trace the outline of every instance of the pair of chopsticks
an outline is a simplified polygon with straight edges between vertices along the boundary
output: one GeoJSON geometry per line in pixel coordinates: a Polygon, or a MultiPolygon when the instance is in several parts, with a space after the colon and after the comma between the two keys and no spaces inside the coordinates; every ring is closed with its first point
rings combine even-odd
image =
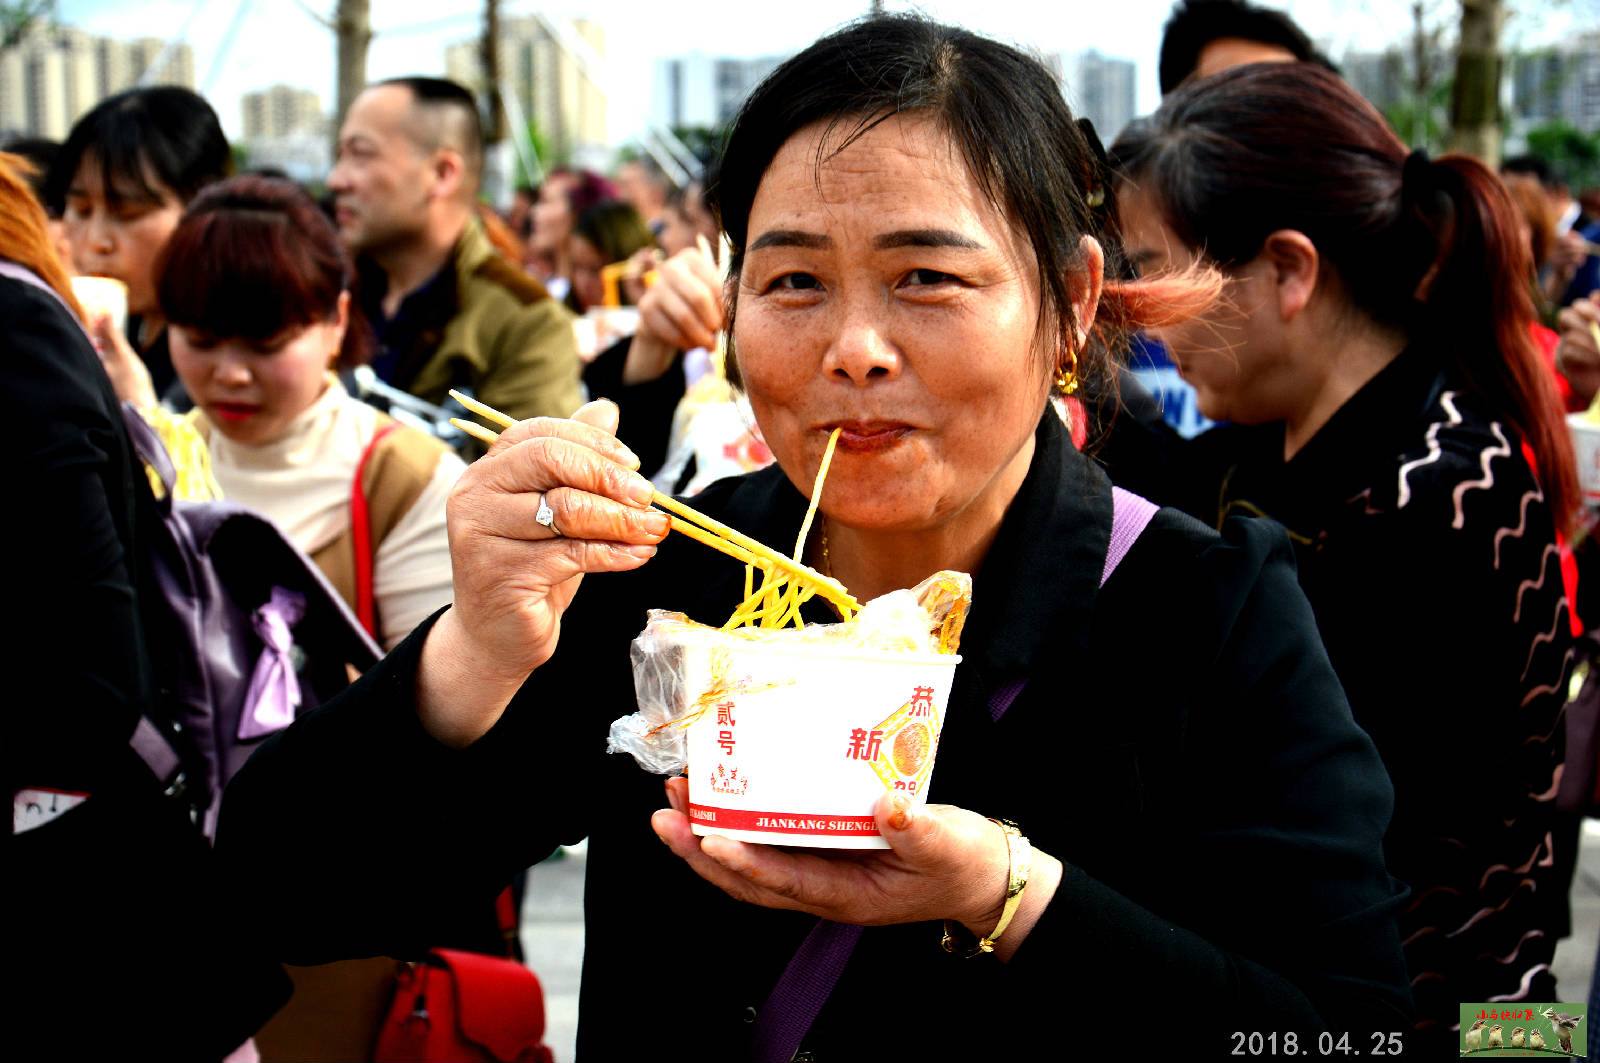
{"type": "MultiPolygon", "coordinates": [[[[860,610],[860,604],[838,581],[770,548],[726,525],[656,490],[652,496],[652,503],[669,514],[672,529],[746,564],[770,572],[775,571],[833,603],[849,616],[860,610]]],[[[468,410],[506,429],[517,422],[496,409],[452,389],[449,395],[468,410]]],[[[451,417],[451,424],[479,441],[492,445],[498,438],[498,434],[473,422],[451,417]]]]}

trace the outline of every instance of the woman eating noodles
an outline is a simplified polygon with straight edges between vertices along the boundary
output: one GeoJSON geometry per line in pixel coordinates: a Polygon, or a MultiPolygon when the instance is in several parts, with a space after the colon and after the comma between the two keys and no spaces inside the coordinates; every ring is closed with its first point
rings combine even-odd
{"type": "MultiPolygon", "coordinates": [[[[377,950],[411,956],[428,944],[412,913],[416,894],[483,899],[556,844],[589,837],[579,1055],[595,1059],[857,1057],[887,1049],[914,1058],[982,1058],[1083,1033],[1134,995],[1205,1051],[1230,1051],[1234,1030],[1309,1039],[1331,1029],[1401,1030],[1410,1010],[1380,845],[1392,798],[1380,761],[1350,715],[1295,580],[1287,540],[1266,522],[1235,522],[1217,534],[1174,512],[1157,512],[1101,587],[1114,522],[1132,506],[1070,442],[1049,397],[1106,372],[1121,330],[1205,305],[1203,282],[1103,283],[1104,171],[1046,69],[1011,47],[914,17],[873,17],[828,36],[781,66],[749,98],[730,135],[715,200],[732,249],[730,359],[778,465],[708,487],[695,505],[763,543],[794,536],[829,435],[840,435],[804,560],[865,600],[949,568],[974,574],[973,597],[927,807],[884,796],[875,813],[889,851],[789,850],[691,834],[683,779],[661,782],[605,748],[609,723],[634,705],[627,649],[653,607],[719,625],[746,596],[739,564],[674,534],[614,432],[614,407],[595,402],[571,419],[520,422],[462,477],[449,506],[456,599],[325,711],[300,719],[237,776],[223,820],[219,852],[264,900],[269,932],[298,963],[377,950]],[[988,816],[1013,821],[1035,852],[1028,871],[1013,835],[988,816]],[[314,865],[316,889],[293,886],[314,865]]],[[[836,620],[816,598],[807,619],[836,620]]]]}

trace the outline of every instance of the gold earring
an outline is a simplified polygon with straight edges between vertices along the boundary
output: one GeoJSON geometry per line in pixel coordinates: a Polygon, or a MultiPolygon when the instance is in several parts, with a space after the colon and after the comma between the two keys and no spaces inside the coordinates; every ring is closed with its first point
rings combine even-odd
{"type": "Polygon", "coordinates": [[[1079,388],[1079,382],[1077,376],[1077,355],[1075,350],[1069,349],[1068,354],[1069,361],[1062,365],[1058,370],[1056,378],[1056,385],[1063,395],[1071,395],[1079,388]]]}

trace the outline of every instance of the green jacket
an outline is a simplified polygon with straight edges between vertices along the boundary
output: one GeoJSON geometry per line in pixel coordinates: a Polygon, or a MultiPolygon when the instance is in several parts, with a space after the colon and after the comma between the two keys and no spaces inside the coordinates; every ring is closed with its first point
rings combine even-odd
{"type": "Polygon", "coordinates": [[[580,366],[570,312],[549,296],[542,284],[502,258],[494,249],[477,218],[469,220],[452,254],[453,269],[443,271],[420,309],[425,323],[407,350],[400,351],[393,384],[428,401],[444,405],[449,388],[468,388],[479,400],[518,419],[540,416],[568,416],[581,405],[580,366]]]}

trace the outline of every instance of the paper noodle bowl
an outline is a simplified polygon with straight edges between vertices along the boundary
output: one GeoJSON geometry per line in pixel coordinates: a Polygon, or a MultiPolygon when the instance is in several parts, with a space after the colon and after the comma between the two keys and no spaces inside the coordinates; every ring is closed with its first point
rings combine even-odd
{"type": "Polygon", "coordinates": [[[901,791],[917,805],[924,802],[959,655],[853,649],[796,642],[754,641],[706,629],[684,628],[681,643],[685,711],[696,714],[687,729],[689,816],[694,833],[772,844],[859,849],[888,848],[873,819],[873,807],[886,792],[901,791]]]}

